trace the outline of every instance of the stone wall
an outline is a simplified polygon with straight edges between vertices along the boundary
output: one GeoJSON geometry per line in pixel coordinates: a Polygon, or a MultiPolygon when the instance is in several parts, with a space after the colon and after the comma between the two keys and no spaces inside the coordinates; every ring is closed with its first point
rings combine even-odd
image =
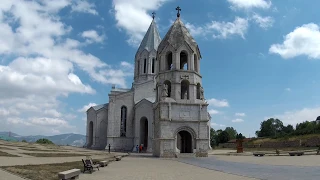
{"type": "MultiPolygon", "coordinates": [[[[320,136],[318,137],[313,137],[308,139],[302,140],[287,141],[271,142],[263,142],[259,144],[257,143],[254,144],[249,142],[250,143],[243,143],[243,147],[248,148],[255,148],[259,147],[264,148],[277,148],[296,147],[316,147],[320,145],[320,136]]],[[[222,148],[236,148],[236,144],[234,143],[222,143],[217,147],[222,148]]]]}

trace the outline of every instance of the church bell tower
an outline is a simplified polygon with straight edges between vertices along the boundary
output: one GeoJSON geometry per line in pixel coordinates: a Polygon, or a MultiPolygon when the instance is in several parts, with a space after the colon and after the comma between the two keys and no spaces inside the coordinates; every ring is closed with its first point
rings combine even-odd
{"type": "Polygon", "coordinates": [[[208,156],[209,142],[209,133],[210,129],[209,122],[209,116],[207,110],[208,105],[204,100],[204,91],[202,85],[202,77],[200,73],[200,64],[201,54],[197,44],[183,23],[180,18],[180,7],[175,8],[178,11],[177,18],[159,45],[157,52],[157,73],[156,78],[156,101],[154,107],[155,111],[153,152],[154,156],[163,157],[174,157],[178,156],[182,153],[188,153],[192,155],[203,157],[208,156]]]}

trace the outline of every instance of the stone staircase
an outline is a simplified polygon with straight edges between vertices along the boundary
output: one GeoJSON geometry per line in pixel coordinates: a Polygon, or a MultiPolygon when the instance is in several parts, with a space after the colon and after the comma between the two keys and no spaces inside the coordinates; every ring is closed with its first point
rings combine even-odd
{"type": "Polygon", "coordinates": [[[176,153],[176,157],[179,158],[187,158],[196,157],[196,154],[194,153],[176,153]]]}

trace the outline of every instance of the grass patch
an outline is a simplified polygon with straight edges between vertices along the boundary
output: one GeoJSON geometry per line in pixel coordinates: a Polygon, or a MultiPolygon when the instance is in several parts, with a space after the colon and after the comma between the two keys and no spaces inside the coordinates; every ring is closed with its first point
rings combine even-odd
{"type": "MultiPolygon", "coordinates": [[[[314,147],[289,147],[285,148],[277,148],[280,151],[297,151],[301,150],[299,151],[308,150],[316,150],[316,148],[314,147]]],[[[244,148],[244,151],[250,152],[257,151],[274,151],[275,153],[276,149],[276,148],[244,148]]]]}
{"type": "Polygon", "coordinates": [[[0,150],[14,150],[14,149],[6,147],[1,147],[0,145],[0,150]]]}
{"type": "MultiPolygon", "coordinates": [[[[43,176],[47,180],[56,180],[57,178],[57,174],[60,172],[72,169],[78,169],[83,170],[83,164],[81,160],[81,158],[79,161],[62,163],[49,164],[37,165],[27,165],[11,166],[7,166],[1,167],[1,168],[14,174],[16,174],[22,177],[34,180],[43,180],[43,176]]],[[[103,159],[95,159],[93,161],[100,161],[103,159]]]]}
{"type": "Polygon", "coordinates": [[[23,154],[32,156],[37,157],[68,157],[83,156],[87,156],[86,154],[82,154],[66,153],[21,153],[23,154]]]}
{"type": "Polygon", "coordinates": [[[13,157],[19,157],[19,156],[11,154],[1,151],[0,152],[0,156],[13,157]]]}

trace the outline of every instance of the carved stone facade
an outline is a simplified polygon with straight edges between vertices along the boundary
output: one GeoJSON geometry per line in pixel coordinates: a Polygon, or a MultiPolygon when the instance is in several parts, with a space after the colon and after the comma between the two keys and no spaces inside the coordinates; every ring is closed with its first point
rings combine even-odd
{"type": "Polygon", "coordinates": [[[161,40],[157,28],[153,20],[135,56],[135,62],[134,81],[131,89],[117,89],[114,86],[109,94],[109,103],[92,107],[87,110],[87,148],[104,149],[110,144],[112,150],[119,150],[130,151],[135,150],[136,145],[143,145],[145,151],[152,152],[154,156],[163,157],[174,157],[180,153],[193,153],[197,156],[207,156],[210,142],[209,136],[210,130],[210,119],[207,109],[208,104],[205,102],[202,84],[202,77],[200,74],[200,60],[201,56],[199,48],[197,44],[179,18],[178,17],[162,41],[161,40]]]}

